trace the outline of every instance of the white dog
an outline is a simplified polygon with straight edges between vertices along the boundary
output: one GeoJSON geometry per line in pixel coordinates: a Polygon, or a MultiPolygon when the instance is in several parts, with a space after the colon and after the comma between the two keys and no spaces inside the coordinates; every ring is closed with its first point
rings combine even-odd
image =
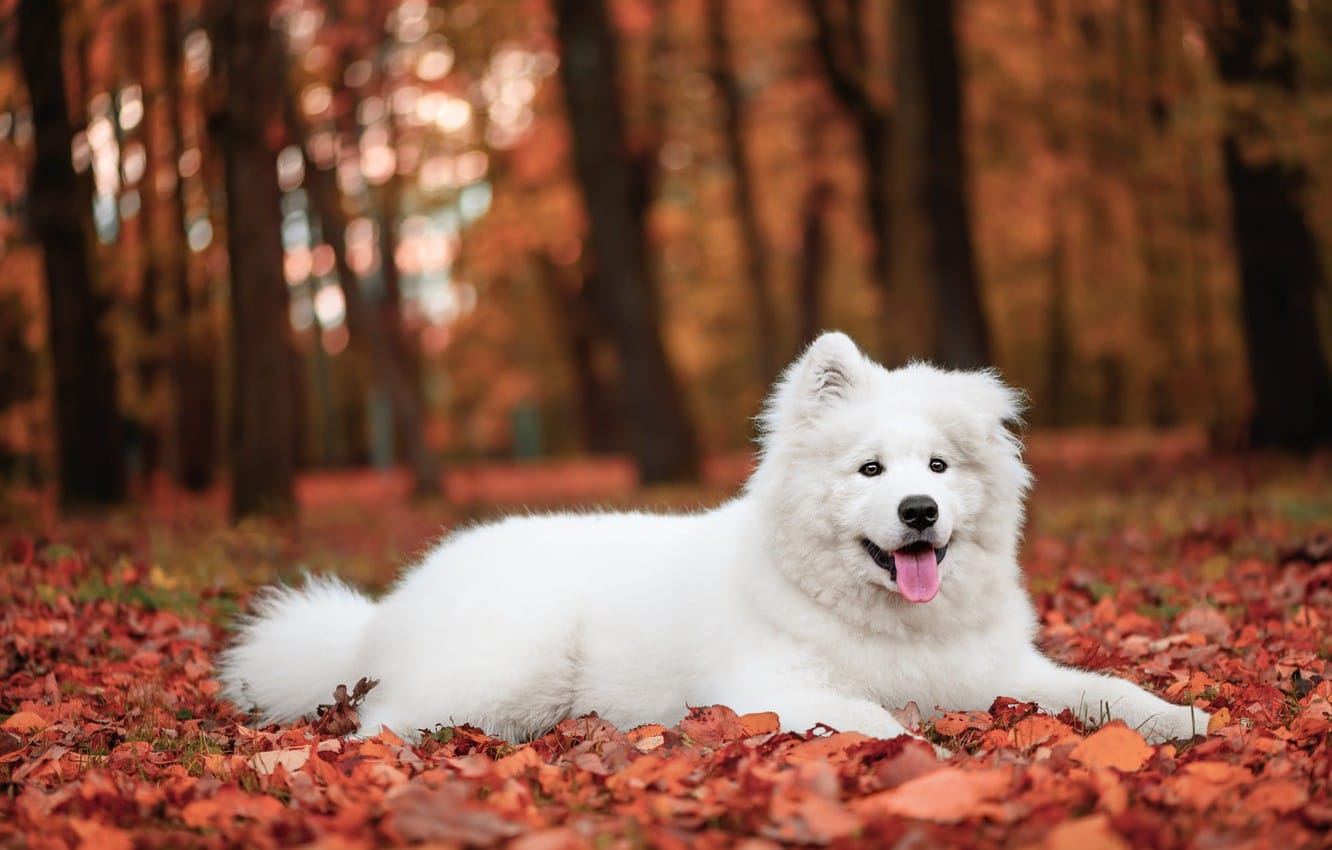
{"type": "Polygon", "coordinates": [[[867,359],[846,335],[821,336],[779,380],[762,417],[762,458],[741,496],[713,510],[688,516],[615,513],[515,517],[450,535],[376,603],[329,578],[265,594],[220,663],[226,697],[269,721],[287,722],[309,714],[339,685],[366,676],[380,680],[361,708],[363,735],[388,727],[401,734],[464,721],[515,741],[541,734],[564,718],[594,711],[621,727],[678,721],[690,706],[724,703],[739,712],[777,711],[786,730],[805,731],[818,724],[890,738],[905,732],[889,710],[912,701],[927,709],[987,709],[1000,694],[1098,720],[1119,717],[1154,740],[1189,737],[1207,730],[1206,712],[1166,702],[1127,681],[1055,664],[1032,645],[1038,625],[1016,559],[1028,475],[1018,441],[1005,426],[1019,415],[1019,397],[990,372],[953,372],[918,364],[890,371],[867,359]]]}

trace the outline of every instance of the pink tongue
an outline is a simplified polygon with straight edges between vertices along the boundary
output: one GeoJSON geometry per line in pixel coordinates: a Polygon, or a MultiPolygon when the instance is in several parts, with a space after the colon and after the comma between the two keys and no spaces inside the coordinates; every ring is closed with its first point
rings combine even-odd
{"type": "Polygon", "coordinates": [[[939,590],[939,581],[938,566],[935,549],[931,547],[914,552],[899,550],[893,553],[896,568],[898,588],[904,597],[910,601],[918,603],[928,602],[936,596],[939,590]]]}

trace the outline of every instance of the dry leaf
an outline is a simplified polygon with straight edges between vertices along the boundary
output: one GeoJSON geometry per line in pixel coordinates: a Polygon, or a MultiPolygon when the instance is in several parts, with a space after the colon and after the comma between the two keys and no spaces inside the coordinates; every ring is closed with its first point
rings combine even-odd
{"type": "Polygon", "coordinates": [[[896,788],[874,794],[852,803],[852,810],[865,817],[892,815],[954,824],[977,814],[981,804],[999,797],[1010,789],[1012,778],[1011,770],[1001,768],[968,770],[956,767],[946,766],[907,782],[896,788]]]}
{"type": "Polygon", "coordinates": [[[1112,721],[1079,743],[1070,754],[1070,759],[1090,767],[1109,767],[1130,773],[1140,770],[1152,755],[1154,750],[1139,733],[1128,728],[1121,721],[1112,721]]]}

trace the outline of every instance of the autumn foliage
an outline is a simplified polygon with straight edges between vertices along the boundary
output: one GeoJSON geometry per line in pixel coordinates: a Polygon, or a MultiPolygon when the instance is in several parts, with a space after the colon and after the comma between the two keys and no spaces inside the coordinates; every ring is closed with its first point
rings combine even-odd
{"type": "MultiPolygon", "coordinates": [[[[218,696],[211,661],[225,640],[225,624],[245,599],[218,583],[188,591],[165,565],[119,553],[108,529],[81,528],[78,548],[7,531],[0,584],[0,845],[41,848],[264,847],[303,845],[344,848],[423,843],[441,847],[772,847],[776,845],[1124,848],[1325,846],[1332,823],[1332,690],[1326,633],[1332,613],[1332,545],[1313,528],[1320,511],[1315,482],[1279,509],[1254,496],[1247,514],[1174,518],[1182,502],[1157,494],[1144,503],[1153,523],[1099,529],[1085,500],[1073,527],[1039,504],[1025,559],[1044,626],[1040,641],[1057,659],[1126,675],[1178,702],[1197,698],[1217,715],[1207,737],[1153,747],[1117,721],[1097,729],[1098,718],[1044,715],[1033,706],[1000,697],[987,712],[947,713],[928,720],[930,706],[907,706],[901,716],[952,756],[939,760],[929,743],[815,729],[806,734],[780,733],[774,714],[737,715],[723,706],[699,706],[677,726],[616,729],[595,716],[571,719],[529,744],[515,745],[469,727],[439,727],[414,745],[388,733],[362,741],[335,737],[370,683],[346,683],[322,717],[292,728],[255,728],[218,696]]],[[[1136,490],[1116,497],[1126,504],[1143,497],[1136,490]]]]}

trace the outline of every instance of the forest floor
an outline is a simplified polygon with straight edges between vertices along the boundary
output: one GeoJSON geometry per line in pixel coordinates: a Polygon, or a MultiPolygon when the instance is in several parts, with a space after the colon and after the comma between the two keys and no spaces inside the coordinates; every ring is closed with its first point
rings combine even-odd
{"type": "Polygon", "coordinates": [[[255,728],[218,697],[211,666],[232,618],[259,584],[310,570],[334,572],[378,588],[446,527],[517,508],[586,505],[681,507],[715,504],[744,477],[746,457],[710,463],[706,486],[636,491],[629,467],[618,461],[453,469],[446,500],[412,504],[402,475],[359,472],[306,476],[300,483],[300,523],[225,525],[220,493],[191,498],[151,487],[136,510],[104,518],[56,521],[41,497],[0,491],[0,846],[114,848],[428,845],[533,848],[853,846],[1041,847],[1062,850],[1141,848],[1327,846],[1332,808],[1332,457],[1212,456],[1197,435],[1032,435],[1029,456],[1038,477],[1022,559],[1043,624],[1039,642],[1061,661],[1117,673],[1177,701],[1196,699],[1216,715],[1208,736],[1154,747],[1118,723],[1097,729],[1002,698],[987,712],[943,714],[919,731],[956,754],[940,762],[924,743],[818,730],[805,735],[778,733],[773,715],[737,716],[724,707],[701,707],[678,726],[618,730],[594,717],[569,720],[533,743],[516,746],[467,727],[439,729],[414,746],[388,733],[363,741],[340,740],[313,725],[255,728]]]}

